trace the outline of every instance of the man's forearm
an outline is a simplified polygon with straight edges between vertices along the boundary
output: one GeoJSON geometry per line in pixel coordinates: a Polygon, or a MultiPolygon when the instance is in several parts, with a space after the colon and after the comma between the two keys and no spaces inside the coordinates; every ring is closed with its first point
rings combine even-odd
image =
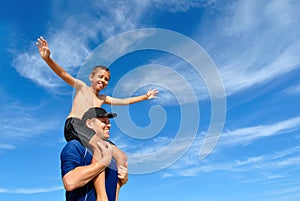
{"type": "Polygon", "coordinates": [[[100,163],[93,163],[87,166],[81,166],[77,167],[69,172],[65,175],[64,174],[63,180],[64,186],[67,191],[71,191],[75,189],[83,186],[93,179],[98,175],[104,170],[105,170],[106,166],[105,166],[100,163]]]}

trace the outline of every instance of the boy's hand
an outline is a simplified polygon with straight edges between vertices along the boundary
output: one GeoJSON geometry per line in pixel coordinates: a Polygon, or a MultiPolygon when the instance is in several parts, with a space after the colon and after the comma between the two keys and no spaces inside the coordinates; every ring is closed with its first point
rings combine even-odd
{"type": "Polygon", "coordinates": [[[36,44],[39,50],[39,52],[41,56],[44,60],[50,57],[50,51],[48,46],[48,42],[42,37],[41,37],[37,40],[36,44]]]}
{"type": "Polygon", "coordinates": [[[147,99],[148,100],[153,98],[157,98],[157,95],[159,91],[157,89],[151,90],[151,88],[149,88],[147,94],[146,93],[147,99]]]}
{"type": "Polygon", "coordinates": [[[118,182],[120,186],[121,187],[128,182],[128,162],[126,162],[125,166],[120,165],[119,167],[118,165],[118,182]]]}

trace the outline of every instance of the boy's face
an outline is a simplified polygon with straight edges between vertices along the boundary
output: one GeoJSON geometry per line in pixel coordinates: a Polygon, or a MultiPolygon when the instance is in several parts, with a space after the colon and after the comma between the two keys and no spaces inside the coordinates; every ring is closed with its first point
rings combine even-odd
{"type": "Polygon", "coordinates": [[[105,88],[108,84],[108,82],[110,78],[110,72],[103,69],[98,69],[100,70],[97,70],[95,74],[91,74],[89,78],[90,78],[91,84],[91,85],[95,90],[99,91],[105,88]]]}

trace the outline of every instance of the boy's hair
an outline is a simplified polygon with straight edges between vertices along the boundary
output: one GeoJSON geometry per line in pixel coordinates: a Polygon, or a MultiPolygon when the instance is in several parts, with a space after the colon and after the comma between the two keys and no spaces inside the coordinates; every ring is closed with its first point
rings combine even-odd
{"type": "Polygon", "coordinates": [[[92,69],[91,74],[95,75],[96,74],[98,70],[104,70],[108,72],[110,72],[108,68],[109,67],[107,67],[103,65],[98,65],[96,66],[92,69]]]}

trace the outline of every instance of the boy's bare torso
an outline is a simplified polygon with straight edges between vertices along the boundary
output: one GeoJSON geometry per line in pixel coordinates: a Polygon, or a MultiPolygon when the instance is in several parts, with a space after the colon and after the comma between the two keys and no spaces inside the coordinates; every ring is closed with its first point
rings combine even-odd
{"type": "Polygon", "coordinates": [[[92,88],[86,85],[84,86],[83,86],[78,90],[77,90],[75,95],[74,98],[73,103],[70,114],[69,113],[68,118],[71,117],[81,118],[85,111],[86,112],[89,108],[96,107],[101,107],[104,102],[103,96],[101,96],[97,94],[94,93],[92,88]]]}

